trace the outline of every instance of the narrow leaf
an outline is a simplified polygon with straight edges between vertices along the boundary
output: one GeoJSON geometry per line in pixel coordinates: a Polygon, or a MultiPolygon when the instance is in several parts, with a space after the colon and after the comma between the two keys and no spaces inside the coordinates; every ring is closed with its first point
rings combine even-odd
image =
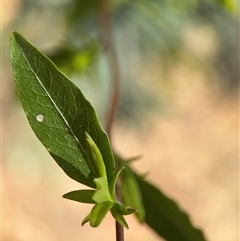
{"type": "Polygon", "coordinates": [[[93,200],[93,196],[96,191],[97,190],[75,190],[77,191],[72,191],[63,195],[64,198],[79,202],[84,203],[95,204],[97,203],[93,200]]]}
{"type": "Polygon", "coordinates": [[[201,230],[198,229],[193,226],[188,215],[182,210],[179,207],[175,202],[166,196],[158,189],[154,186],[140,177],[136,175],[137,179],[142,195],[143,199],[143,203],[146,211],[146,215],[145,222],[162,237],[168,241],[206,241],[206,240],[201,230]]]}
{"type": "Polygon", "coordinates": [[[114,206],[111,210],[111,213],[112,215],[119,224],[128,229],[129,229],[128,225],[123,215],[119,214],[116,208],[114,206]]]}
{"type": "Polygon", "coordinates": [[[86,131],[86,150],[89,164],[96,176],[97,177],[103,177],[106,179],[107,179],[105,166],[101,153],[97,146],[89,134],[86,131]]]}
{"type": "Polygon", "coordinates": [[[137,182],[136,177],[132,172],[129,167],[126,166],[125,170],[122,175],[121,192],[122,197],[122,201],[125,206],[129,206],[134,208],[138,210],[135,214],[137,218],[140,222],[144,222],[145,216],[145,210],[142,199],[142,195],[141,191],[139,187],[138,180],[137,182]]]}
{"type": "Polygon", "coordinates": [[[111,195],[114,200],[115,198],[115,188],[117,181],[118,178],[121,172],[125,167],[123,166],[119,168],[114,174],[111,180],[110,179],[109,188],[110,195],[111,195]]]}
{"type": "Polygon", "coordinates": [[[86,152],[86,138],[85,134],[87,131],[98,147],[100,151],[106,167],[107,176],[110,181],[113,174],[114,168],[114,161],[111,149],[107,135],[102,129],[100,125],[94,109],[81,92],[65,75],[61,73],[53,63],[44,55],[28,42],[17,32],[12,32],[10,39],[10,51],[14,76],[19,97],[29,122],[33,130],[39,139],[63,170],[68,175],[75,180],[91,187],[95,187],[93,180],[95,176],[88,163],[86,152]]]}
{"type": "Polygon", "coordinates": [[[124,207],[121,203],[115,202],[117,203],[114,203],[113,207],[116,211],[118,213],[122,215],[129,215],[134,213],[138,211],[137,210],[129,207],[124,207]]]}
{"type": "Polygon", "coordinates": [[[90,212],[84,219],[81,224],[82,226],[86,224],[86,223],[90,221],[90,212]]]}
{"type": "Polygon", "coordinates": [[[96,204],[93,208],[90,214],[90,224],[92,227],[96,227],[99,226],[102,221],[106,215],[109,210],[110,210],[112,206],[112,202],[103,202],[105,203],[96,204]]]}

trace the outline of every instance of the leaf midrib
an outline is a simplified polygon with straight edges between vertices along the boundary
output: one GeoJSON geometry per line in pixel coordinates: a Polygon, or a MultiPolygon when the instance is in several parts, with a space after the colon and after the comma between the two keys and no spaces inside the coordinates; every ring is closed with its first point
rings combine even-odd
{"type": "Polygon", "coordinates": [[[23,49],[19,43],[19,46],[25,60],[26,60],[27,64],[28,65],[30,70],[36,78],[40,84],[44,91],[47,95],[49,98],[51,102],[54,106],[67,126],[70,132],[80,147],[84,152],[86,152],[85,150],[81,144],[77,137],[73,131],[70,125],[57,105],[43,84],[41,80],[37,74],[33,69],[30,64],[27,57],[26,56],[23,49]]]}

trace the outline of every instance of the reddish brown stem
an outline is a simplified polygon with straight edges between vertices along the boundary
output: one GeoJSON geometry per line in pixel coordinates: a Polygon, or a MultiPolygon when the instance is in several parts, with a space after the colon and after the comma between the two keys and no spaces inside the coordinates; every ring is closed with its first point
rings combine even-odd
{"type": "MultiPolygon", "coordinates": [[[[111,0],[99,0],[99,34],[100,42],[104,52],[106,53],[108,60],[109,68],[111,71],[112,86],[110,103],[107,115],[106,131],[111,141],[112,133],[112,128],[118,105],[119,96],[120,88],[120,73],[119,66],[117,58],[117,55],[112,42],[111,29],[111,0]]],[[[116,241],[124,241],[124,230],[122,226],[116,221],[116,241]]],[[[119,192],[119,184],[116,187],[116,192],[118,196],[118,199],[121,199],[119,192]]],[[[117,167],[117,162],[116,165],[117,167]]]]}
{"type": "Polygon", "coordinates": [[[99,26],[100,24],[99,34],[100,42],[104,52],[105,52],[108,59],[108,63],[111,74],[112,83],[111,90],[110,104],[108,109],[106,125],[106,131],[110,139],[111,139],[112,133],[112,129],[114,120],[117,110],[119,97],[120,87],[120,73],[118,61],[116,52],[113,45],[111,33],[111,1],[109,0],[99,0],[99,26]]]}

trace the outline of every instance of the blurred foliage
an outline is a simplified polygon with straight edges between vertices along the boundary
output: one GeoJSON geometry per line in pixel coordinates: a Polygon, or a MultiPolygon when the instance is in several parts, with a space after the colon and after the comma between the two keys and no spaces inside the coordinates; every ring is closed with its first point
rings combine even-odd
{"type": "Polygon", "coordinates": [[[57,48],[53,53],[48,54],[51,56],[51,60],[67,75],[69,75],[74,72],[81,73],[85,71],[93,62],[98,52],[98,47],[96,43],[93,42],[88,45],[78,49],[72,49],[71,46],[64,46],[58,50],[57,48]]]}
{"type": "MultiPolygon", "coordinates": [[[[237,4],[235,0],[194,0],[190,1],[162,0],[154,0],[150,1],[142,0],[111,0],[113,42],[117,50],[122,79],[129,88],[122,88],[122,100],[118,115],[133,120],[139,119],[138,115],[146,110],[151,110],[156,99],[147,93],[144,88],[139,88],[134,92],[130,86],[136,86],[134,66],[140,66],[152,61],[152,56],[157,56],[163,66],[165,79],[169,81],[169,75],[177,62],[191,66],[198,66],[202,72],[209,74],[209,69],[215,71],[219,84],[225,92],[236,93],[239,79],[238,35],[237,4]],[[208,26],[216,36],[217,50],[211,56],[207,55],[200,56],[190,49],[186,40],[186,32],[190,29],[193,35],[197,35],[199,28],[208,26]],[[124,97],[130,96],[129,90],[132,96],[139,94],[146,104],[142,106],[142,101],[137,101],[134,97],[130,100],[124,97]],[[126,110],[130,106],[135,106],[137,112],[129,116],[126,110]]],[[[54,61],[59,68],[74,80],[78,79],[84,90],[84,80],[95,85],[97,81],[101,83],[99,91],[107,96],[109,89],[104,87],[110,83],[109,69],[104,59],[104,52],[99,41],[98,30],[99,26],[98,1],[94,0],[89,1],[69,0],[41,0],[37,1],[27,0],[19,1],[18,12],[12,22],[10,27],[19,31],[32,41],[37,42],[38,46],[42,46],[42,50],[54,61]]],[[[210,72],[209,80],[213,79],[210,72]]]]}
{"type": "Polygon", "coordinates": [[[219,74],[220,80],[223,87],[228,87],[231,91],[235,89],[236,93],[238,88],[239,74],[239,43],[238,26],[237,15],[233,15],[236,13],[237,2],[236,4],[235,1],[225,0],[219,0],[209,5],[207,1],[202,0],[197,9],[197,13],[200,17],[201,22],[204,24],[211,23],[213,26],[217,34],[220,47],[218,52],[215,57],[213,61],[216,70],[219,74]]]}

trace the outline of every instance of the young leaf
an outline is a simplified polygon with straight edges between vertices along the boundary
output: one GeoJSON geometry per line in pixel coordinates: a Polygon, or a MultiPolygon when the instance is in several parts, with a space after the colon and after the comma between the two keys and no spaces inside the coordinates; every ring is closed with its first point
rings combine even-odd
{"type": "Polygon", "coordinates": [[[123,166],[121,167],[116,171],[115,172],[112,178],[109,183],[109,191],[112,198],[115,199],[115,189],[117,181],[118,178],[121,172],[125,167],[123,166]]]}
{"type": "Polygon", "coordinates": [[[136,216],[140,222],[144,222],[145,216],[145,209],[142,200],[142,196],[140,188],[135,176],[132,172],[129,167],[126,167],[124,172],[123,172],[121,180],[122,180],[121,186],[121,190],[122,200],[124,204],[124,205],[133,207],[134,208],[138,210],[139,211],[135,213],[136,216]]]}
{"type": "Polygon", "coordinates": [[[79,182],[91,187],[95,187],[93,180],[96,177],[89,165],[86,153],[86,131],[93,138],[100,151],[105,164],[108,180],[111,180],[114,170],[114,160],[108,138],[106,134],[101,127],[93,107],[86,99],[80,90],[63,74],[58,69],[49,59],[23,38],[18,32],[12,32],[10,39],[10,52],[14,76],[18,94],[22,103],[25,113],[32,128],[38,138],[55,160],[68,176],[79,182]]]}
{"type": "Polygon", "coordinates": [[[93,196],[96,191],[97,190],[75,190],[77,191],[72,191],[63,195],[64,198],[75,201],[83,203],[95,204],[97,203],[93,200],[93,196]]]}
{"type": "Polygon", "coordinates": [[[166,196],[158,189],[154,186],[137,175],[136,176],[139,186],[142,194],[143,202],[145,208],[146,214],[145,222],[162,237],[168,241],[206,241],[202,231],[194,227],[191,222],[188,215],[185,212],[181,210],[175,202],[166,196]]]}
{"type": "Polygon", "coordinates": [[[86,223],[90,221],[90,212],[84,219],[81,224],[82,226],[86,224],[86,223]]]}
{"type": "Polygon", "coordinates": [[[121,214],[122,215],[129,215],[134,213],[138,211],[135,209],[126,207],[121,204],[122,203],[115,202],[113,206],[113,209],[115,209],[117,213],[121,214]]]}
{"type": "Polygon", "coordinates": [[[94,179],[94,181],[97,187],[97,189],[94,194],[93,199],[96,203],[101,203],[109,201],[112,201],[112,199],[109,192],[108,183],[107,179],[106,179],[102,177],[94,179]]]}
{"type": "Polygon", "coordinates": [[[93,171],[97,178],[98,177],[102,177],[106,179],[107,179],[105,166],[101,153],[98,148],[97,146],[89,134],[86,131],[86,150],[89,164],[93,171]]]}
{"type": "Polygon", "coordinates": [[[125,219],[122,214],[121,215],[115,207],[114,205],[111,210],[111,213],[112,215],[119,224],[128,229],[129,229],[128,225],[125,219]]]}
{"type": "Polygon", "coordinates": [[[97,227],[101,223],[103,219],[106,215],[109,210],[110,210],[112,206],[112,202],[106,202],[98,204],[95,205],[90,213],[90,225],[93,227],[97,227]]]}

